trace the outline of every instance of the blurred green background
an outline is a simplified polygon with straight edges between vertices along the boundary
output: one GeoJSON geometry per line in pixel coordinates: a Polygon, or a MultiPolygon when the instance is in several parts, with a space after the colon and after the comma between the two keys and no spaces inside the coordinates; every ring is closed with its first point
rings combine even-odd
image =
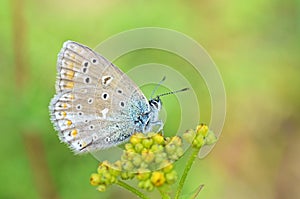
{"type": "MultiPolygon", "coordinates": [[[[12,199],[17,198],[73,198],[133,198],[131,194],[115,186],[105,193],[99,193],[89,183],[89,175],[96,170],[97,162],[92,156],[74,156],[65,145],[60,143],[49,120],[48,105],[55,91],[54,86],[56,74],[56,59],[63,42],[69,39],[83,43],[93,48],[100,42],[119,32],[138,27],[153,26],[174,29],[190,36],[203,45],[217,64],[225,84],[227,96],[227,114],[225,126],[219,141],[209,156],[196,162],[185,186],[184,193],[194,190],[198,184],[206,184],[199,198],[241,198],[245,199],[260,198],[268,199],[275,198],[300,198],[300,166],[299,151],[300,127],[299,122],[300,102],[300,1],[263,0],[241,1],[236,0],[188,1],[169,0],[161,1],[124,0],[104,1],[95,0],[73,1],[1,0],[0,5],[0,82],[1,90],[0,103],[1,111],[0,115],[1,131],[0,198],[12,199]]],[[[206,95],[201,109],[204,113],[203,122],[209,119],[209,100],[206,95]]],[[[140,62],[131,63],[133,59],[119,60],[118,66],[130,67],[140,62]]],[[[199,81],[191,76],[191,83],[199,81]]],[[[162,59],[159,53],[154,54],[158,59],[162,59]]],[[[167,124],[167,128],[172,129],[172,125],[167,124]]]]}

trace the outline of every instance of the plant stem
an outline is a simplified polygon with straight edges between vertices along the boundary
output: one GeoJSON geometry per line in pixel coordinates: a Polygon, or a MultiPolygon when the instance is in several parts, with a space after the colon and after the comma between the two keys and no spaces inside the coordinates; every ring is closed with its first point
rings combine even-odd
{"type": "Polygon", "coordinates": [[[171,197],[166,193],[162,190],[160,189],[158,189],[160,194],[162,198],[163,199],[170,199],[171,197]]]}
{"type": "Polygon", "coordinates": [[[149,199],[148,197],[138,190],[137,189],[122,181],[118,180],[116,184],[117,184],[125,189],[126,189],[131,192],[137,196],[142,199],[149,199]]]}
{"type": "Polygon", "coordinates": [[[194,161],[198,154],[199,150],[199,148],[192,148],[193,150],[191,155],[187,163],[183,173],[180,180],[177,191],[176,192],[175,198],[173,199],[179,199],[180,196],[186,179],[189,171],[190,171],[192,165],[194,161]]]}

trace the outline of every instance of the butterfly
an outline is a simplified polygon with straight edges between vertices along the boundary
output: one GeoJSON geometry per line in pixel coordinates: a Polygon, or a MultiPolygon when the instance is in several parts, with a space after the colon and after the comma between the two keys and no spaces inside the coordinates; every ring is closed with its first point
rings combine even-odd
{"type": "Polygon", "coordinates": [[[138,132],[146,133],[151,131],[156,126],[159,132],[163,127],[163,123],[159,118],[159,113],[162,107],[162,103],[159,96],[149,100],[145,96],[136,84],[124,73],[116,66],[99,54],[88,47],[73,41],[66,41],[63,46],[58,55],[57,66],[56,93],[52,99],[49,106],[51,120],[60,140],[68,145],[76,154],[95,151],[116,146],[128,140],[133,133],[138,132]]]}

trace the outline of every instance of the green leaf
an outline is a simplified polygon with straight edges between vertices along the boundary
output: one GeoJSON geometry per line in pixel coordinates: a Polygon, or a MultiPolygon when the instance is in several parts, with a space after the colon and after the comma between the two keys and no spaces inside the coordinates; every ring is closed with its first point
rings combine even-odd
{"type": "Polygon", "coordinates": [[[204,186],[204,184],[200,184],[202,185],[199,185],[196,189],[191,192],[187,194],[185,194],[180,198],[183,199],[197,199],[200,192],[203,188],[204,186]]]}

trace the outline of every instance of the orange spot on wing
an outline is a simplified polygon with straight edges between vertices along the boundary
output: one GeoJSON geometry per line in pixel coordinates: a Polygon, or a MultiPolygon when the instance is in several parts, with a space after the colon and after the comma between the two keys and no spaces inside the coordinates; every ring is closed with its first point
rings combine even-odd
{"type": "Polygon", "coordinates": [[[72,125],[72,121],[71,120],[67,120],[66,124],[68,125],[66,126],[71,126],[72,125]]]}
{"type": "Polygon", "coordinates": [[[65,84],[65,88],[73,88],[74,86],[74,82],[68,82],[65,84]]]}
{"type": "Polygon", "coordinates": [[[71,131],[71,133],[72,137],[76,137],[78,133],[79,132],[75,129],[71,131]]]}
{"type": "Polygon", "coordinates": [[[65,74],[68,79],[73,79],[73,78],[75,74],[75,72],[73,71],[67,71],[65,74]]]}

